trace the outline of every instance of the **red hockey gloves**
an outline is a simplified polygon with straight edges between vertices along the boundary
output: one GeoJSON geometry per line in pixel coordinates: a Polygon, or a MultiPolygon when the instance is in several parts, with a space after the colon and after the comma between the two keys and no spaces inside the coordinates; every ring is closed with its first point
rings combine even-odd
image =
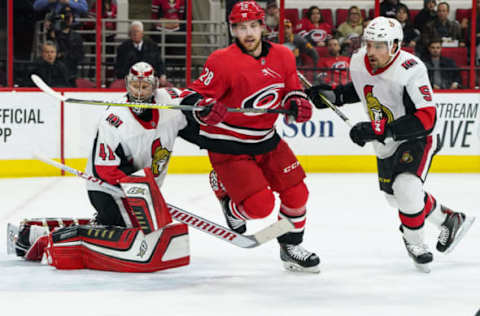
{"type": "Polygon", "coordinates": [[[202,107],[205,109],[198,111],[197,116],[198,119],[208,125],[215,125],[223,121],[227,114],[227,107],[213,98],[206,98],[198,101],[195,105],[197,107],[202,107]]]}
{"type": "Polygon", "coordinates": [[[284,108],[291,112],[287,116],[287,122],[290,123],[294,120],[299,123],[305,122],[311,119],[312,113],[312,103],[304,93],[300,91],[295,91],[285,97],[284,108]]]}
{"type": "Polygon", "coordinates": [[[354,125],[350,131],[350,137],[353,142],[362,147],[368,142],[376,140],[383,143],[388,134],[388,128],[385,128],[386,119],[380,121],[381,126],[376,126],[377,122],[360,122],[354,125]]]}

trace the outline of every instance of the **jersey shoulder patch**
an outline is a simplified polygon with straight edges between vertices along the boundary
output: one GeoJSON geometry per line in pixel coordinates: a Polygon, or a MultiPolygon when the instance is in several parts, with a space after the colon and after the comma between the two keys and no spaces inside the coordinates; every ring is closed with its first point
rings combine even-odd
{"type": "Polygon", "coordinates": [[[121,120],[119,116],[115,114],[111,113],[106,117],[106,120],[108,123],[116,128],[117,128],[123,124],[123,120],[121,120]]]}
{"type": "Polygon", "coordinates": [[[407,70],[417,65],[418,64],[417,60],[416,60],[413,58],[408,58],[410,59],[406,59],[401,65],[403,68],[407,70]]]}

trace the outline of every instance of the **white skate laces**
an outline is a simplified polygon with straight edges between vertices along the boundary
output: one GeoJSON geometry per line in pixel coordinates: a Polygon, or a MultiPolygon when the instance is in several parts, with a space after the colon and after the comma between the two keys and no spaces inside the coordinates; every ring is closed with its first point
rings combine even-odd
{"type": "Polygon", "coordinates": [[[303,248],[302,246],[298,245],[292,245],[288,244],[286,245],[285,245],[289,255],[293,258],[300,261],[304,261],[309,258],[311,254],[312,256],[312,252],[310,252],[303,248]]]}

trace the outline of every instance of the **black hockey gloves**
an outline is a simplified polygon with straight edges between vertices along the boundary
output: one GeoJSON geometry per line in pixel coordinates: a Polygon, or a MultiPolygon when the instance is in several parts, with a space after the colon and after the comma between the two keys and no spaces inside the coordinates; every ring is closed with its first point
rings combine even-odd
{"type": "Polygon", "coordinates": [[[322,95],[329,101],[333,104],[339,106],[344,105],[339,103],[340,97],[336,91],[338,89],[332,89],[332,87],[328,85],[324,84],[320,84],[312,87],[305,90],[305,92],[310,98],[317,109],[323,109],[328,107],[319,95],[322,95]]]}
{"type": "Polygon", "coordinates": [[[384,143],[385,138],[389,135],[390,132],[388,127],[382,128],[377,134],[372,127],[373,122],[360,122],[355,124],[350,131],[350,137],[353,142],[362,147],[368,142],[376,140],[382,143],[384,143]]]}

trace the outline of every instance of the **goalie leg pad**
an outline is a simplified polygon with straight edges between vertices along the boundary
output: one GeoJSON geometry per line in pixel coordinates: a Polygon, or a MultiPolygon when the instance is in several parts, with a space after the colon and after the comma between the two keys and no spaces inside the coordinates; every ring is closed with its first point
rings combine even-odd
{"type": "Polygon", "coordinates": [[[146,168],[138,173],[121,179],[120,184],[125,194],[129,207],[129,214],[133,227],[140,227],[145,235],[163,227],[172,222],[171,216],[161,193],[155,180],[152,172],[150,168],[146,168]]]}
{"type": "Polygon", "coordinates": [[[188,265],[190,260],[189,251],[188,226],[184,224],[171,224],[148,234],[144,234],[141,228],[100,227],[87,225],[61,229],[51,234],[47,251],[49,265],[50,264],[58,269],[80,269],[85,268],[97,270],[124,272],[152,272],[188,265]]]}

